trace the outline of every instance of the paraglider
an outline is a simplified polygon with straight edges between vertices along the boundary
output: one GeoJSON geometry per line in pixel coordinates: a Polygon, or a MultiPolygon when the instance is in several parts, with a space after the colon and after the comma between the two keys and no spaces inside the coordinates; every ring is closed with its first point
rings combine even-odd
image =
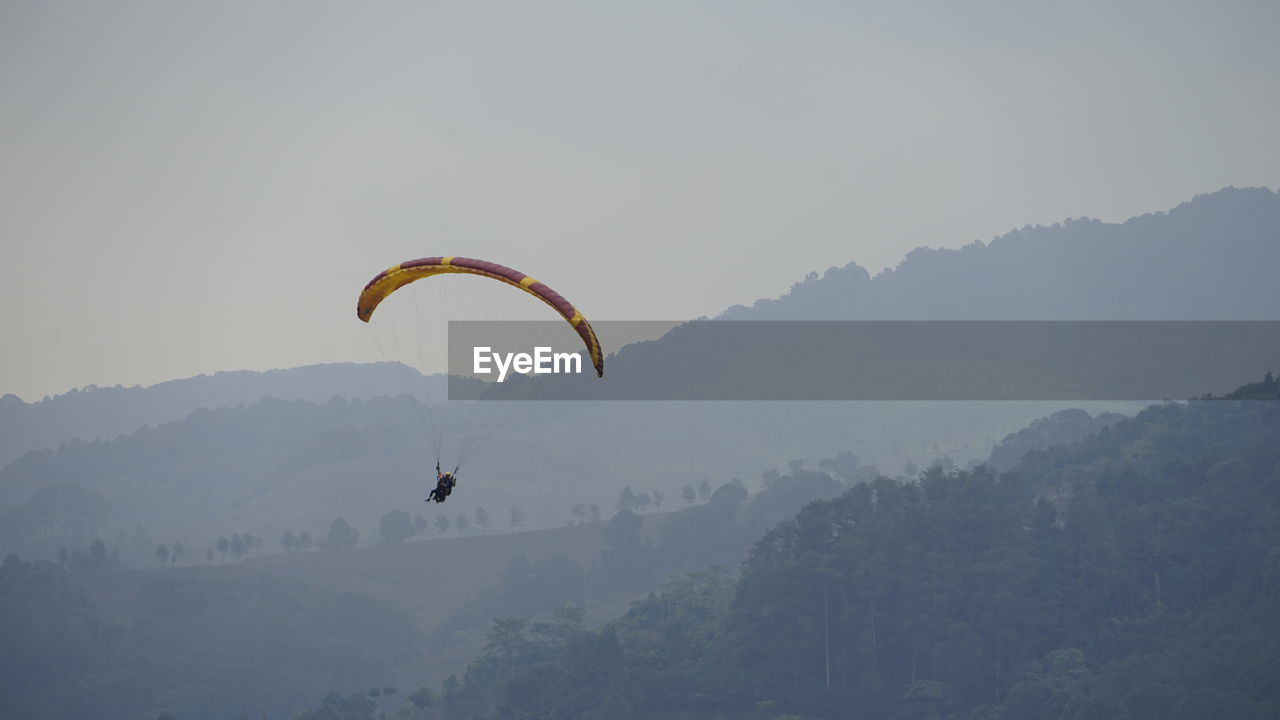
{"type": "MultiPolygon", "coordinates": [[[[535,297],[552,308],[571,326],[582,342],[598,377],[603,377],[604,355],[595,331],[584,315],[556,291],[526,274],[496,263],[470,258],[450,256],[437,256],[406,261],[377,274],[364,287],[358,298],[357,317],[368,324],[375,311],[383,301],[402,288],[416,281],[452,274],[472,275],[502,282],[535,297]]],[[[424,405],[424,423],[428,425],[435,441],[436,469],[436,484],[425,501],[444,502],[456,487],[458,471],[464,462],[485,443],[497,428],[491,425],[474,433],[470,443],[459,450],[459,461],[453,472],[441,472],[439,460],[445,431],[429,406],[424,405]]]]}

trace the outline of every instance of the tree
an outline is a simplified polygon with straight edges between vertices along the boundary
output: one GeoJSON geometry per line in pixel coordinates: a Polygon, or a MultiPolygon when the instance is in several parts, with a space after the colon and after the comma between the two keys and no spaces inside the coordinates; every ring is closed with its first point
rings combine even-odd
{"type": "Polygon", "coordinates": [[[1032,662],[1024,672],[1022,681],[1012,686],[1005,703],[1006,712],[1012,717],[1068,717],[1071,706],[1082,704],[1086,692],[1089,675],[1083,652],[1076,648],[1055,650],[1036,662],[1032,662]]]}
{"type": "Polygon", "coordinates": [[[448,515],[441,513],[436,516],[434,523],[435,528],[437,529],[442,536],[446,534],[450,527],[451,521],[448,515]]]}
{"type": "MultiPolygon", "coordinates": [[[[570,513],[573,519],[580,523],[585,522],[588,512],[586,505],[582,503],[576,503],[571,508],[570,513]]],[[[572,520],[570,524],[574,524],[572,520]]]]}
{"type": "Polygon", "coordinates": [[[843,451],[834,457],[820,460],[819,465],[821,469],[834,475],[847,484],[852,484],[860,479],[865,479],[860,472],[861,458],[851,451],[843,451]]]}
{"type": "Polygon", "coordinates": [[[245,554],[247,550],[247,545],[244,537],[237,533],[233,533],[229,545],[232,556],[237,560],[242,558],[245,554]]]}
{"type": "Polygon", "coordinates": [[[415,535],[423,533],[429,527],[429,523],[422,514],[415,514],[413,519],[415,530],[415,535]]]}
{"type": "Polygon", "coordinates": [[[638,498],[629,485],[623,488],[620,492],[615,508],[617,513],[630,512],[635,512],[638,507],[638,498]]]}
{"type": "Polygon", "coordinates": [[[661,507],[665,498],[665,496],[663,492],[659,490],[654,490],[652,493],[653,503],[656,510],[660,510],[661,507]]]}
{"type": "Polygon", "coordinates": [[[610,519],[603,529],[599,579],[607,585],[620,588],[639,588],[649,581],[653,557],[652,545],[643,532],[644,521],[635,512],[627,511],[618,513],[610,519]]]}
{"type": "MultiPolygon", "coordinates": [[[[932,680],[917,680],[907,687],[902,697],[903,705],[911,717],[926,718],[930,720],[949,716],[957,703],[956,688],[946,683],[932,680]]],[[[1014,717],[1035,717],[1018,714],[1014,717]]],[[[1046,714],[1039,717],[1051,717],[1046,714]]]]}
{"type": "Polygon", "coordinates": [[[490,523],[490,517],[487,511],[482,507],[477,507],[474,514],[475,525],[480,528],[481,534],[488,530],[487,529],[490,523]]]}
{"type": "Polygon", "coordinates": [[[91,566],[87,555],[83,551],[75,550],[71,553],[69,565],[70,569],[75,570],[82,570],[87,569],[91,566]]]}
{"type": "Polygon", "coordinates": [[[698,496],[700,500],[705,501],[709,499],[711,494],[711,489],[709,483],[705,478],[700,483],[697,489],[698,496]]]}
{"type": "Polygon", "coordinates": [[[339,515],[331,524],[323,544],[326,549],[337,550],[357,546],[360,534],[358,530],[350,526],[344,518],[339,515]]]}
{"type": "Polygon", "coordinates": [[[303,551],[309,550],[313,545],[313,540],[311,534],[307,531],[303,530],[298,536],[298,541],[300,549],[303,551]]]}
{"type": "Polygon", "coordinates": [[[525,619],[510,617],[504,618],[495,618],[484,648],[485,653],[510,661],[526,646],[527,640],[525,632],[530,622],[525,619]]]}
{"type": "Polygon", "coordinates": [[[92,567],[97,568],[105,568],[110,566],[109,560],[105,545],[101,540],[95,540],[90,547],[89,557],[92,567]]]}
{"type": "Polygon", "coordinates": [[[175,563],[179,562],[186,552],[185,545],[180,541],[175,541],[172,546],[171,551],[172,562],[175,563]]]}
{"type": "Polygon", "coordinates": [[[585,621],[586,612],[584,607],[570,604],[565,604],[556,609],[553,614],[554,621],[559,624],[574,627],[581,627],[585,621]]]}
{"type": "Polygon", "coordinates": [[[513,505],[510,509],[510,526],[512,530],[516,530],[523,524],[525,517],[523,511],[513,505]]]}
{"type": "Polygon", "coordinates": [[[420,687],[417,691],[406,698],[418,709],[425,709],[431,707],[435,701],[434,695],[426,685],[420,687]]]}
{"type": "Polygon", "coordinates": [[[290,529],[286,529],[283,533],[280,542],[286,551],[287,552],[294,552],[298,546],[298,540],[290,529]]]}
{"type": "Polygon", "coordinates": [[[601,521],[601,512],[599,506],[595,504],[589,505],[588,522],[597,523],[601,521]]]}
{"type": "Polygon", "coordinates": [[[681,492],[681,497],[687,504],[692,505],[697,499],[697,494],[692,485],[686,483],[681,492]]]}
{"type": "Polygon", "coordinates": [[[170,553],[169,548],[163,543],[157,545],[155,549],[155,555],[162,565],[168,564],[170,553]]]}
{"type": "Polygon", "coordinates": [[[379,544],[399,544],[413,537],[417,530],[413,520],[406,511],[394,509],[384,514],[379,525],[379,544]]]}
{"type": "Polygon", "coordinates": [[[455,519],[454,524],[460,535],[464,534],[468,527],[469,521],[466,515],[459,513],[455,519]]]}

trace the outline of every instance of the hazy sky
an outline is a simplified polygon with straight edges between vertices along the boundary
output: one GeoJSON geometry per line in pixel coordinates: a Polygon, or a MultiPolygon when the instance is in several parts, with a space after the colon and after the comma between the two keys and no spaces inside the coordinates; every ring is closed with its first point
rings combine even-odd
{"type": "Polygon", "coordinates": [[[380,357],[354,312],[355,295],[373,273],[403,259],[436,254],[470,255],[503,262],[543,279],[598,319],[680,319],[782,293],[806,273],[853,260],[878,271],[918,245],[958,246],[1021,226],[1085,215],[1111,221],[1162,209],[1225,185],[1280,187],[1280,3],[1172,2],[563,2],[0,2],[0,298],[4,305],[0,389],[31,399],[86,384],[145,384],[222,369],[258,369],[380,357]]]}

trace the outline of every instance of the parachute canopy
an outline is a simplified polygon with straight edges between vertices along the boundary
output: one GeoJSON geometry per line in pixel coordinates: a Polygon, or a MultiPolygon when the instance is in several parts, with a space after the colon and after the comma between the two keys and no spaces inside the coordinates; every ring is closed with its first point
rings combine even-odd
{"type": "Polygon", "coordinates": [[[448,256],[422,258],[403,262],[378,274],[365,286],[358,299],[357,314],[362,321],[368,322],[377,306],[387,297],[400,288],[417,280],[452,273],[477,275],[499,281],[520,289],[538,298],[558,312],[575,330],[584,343],[598,376],[603,377],[603,354],[596,334],[584,316],[561,295],[546,285],[523,273],[496,263],[470,258],[448,256]]]}

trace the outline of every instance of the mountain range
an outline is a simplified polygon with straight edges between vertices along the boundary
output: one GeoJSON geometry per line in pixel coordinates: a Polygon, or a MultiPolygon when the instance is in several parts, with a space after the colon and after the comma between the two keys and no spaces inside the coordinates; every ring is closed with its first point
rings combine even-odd
{"type": "MultiPolygon", "coordinates": [[[[48,556],[65,544],[130,533],[141,523],[155,536],[201,546],[232,530],[277,537],[284,528],[322,533],[336,515],[343,514],[370,537],[382,514],[395,508],[434,513],[420,504],[434,471],[421,405],[402,395],[422,382],[402,365],[327,365],[266,372],[227,372],[139,388],[86,388],[29,404],[12,395],[0,399],[0,550],[48,556]]],[[[1023,229],[954,250],[921,248],[875,277],[854,263],[807,277],[783,296],[729,309],[718,320],[840,319],[1273,319],[1280,304],[1280,285],[1272,280],[1280,255],[1280,195],[1267,189],[1227,189],[1200,196],[1171,210],[1116,223],[1080,220],[1023,229]]],[[[503,410],[484,449],[463,473],[458,496],[448,509],[470,514],[479,506],[501,515],[515,505],[527,516],[530,528],[563,524],[575,502],[608,506],[623,486],[659,491],[673,503],[684,485],[744,478],[750,487],[769,469],[852,451],[890,475],[941,458],[963,465],[987,460],[1000,439],[1065,406],[1061,403],[593,403],[516,403],[503,410]]],[[[608,363],[621,372],[664,350],[663,339],[619,349],[608,363]]],[[[445,434],[461,438],[477,412],[464,406],[434,411],[445,434]]],[[[1096,403],[1084,408],[1094,413],[1125,408],[1096,403]]],[[[442,395],[445,378],[435,377],[429,387],[442,395]]],[[[1064,425],[1093,428],[1092,420],[1064,425]]]]}

